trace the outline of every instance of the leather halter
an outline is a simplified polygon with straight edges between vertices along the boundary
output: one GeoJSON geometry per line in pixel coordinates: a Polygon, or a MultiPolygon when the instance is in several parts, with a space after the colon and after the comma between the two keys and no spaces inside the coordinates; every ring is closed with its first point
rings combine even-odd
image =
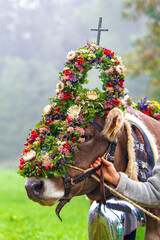
{"type": "MultiPolygon", "coordinates": [[[[65,193],[63,198],[59,200],[59,202],[56,208],[56,213],[60,220],[62,221],[62,220],[59,214],[60,212],[60,211],[65,204],[71,200],[66,198],[68,196],[70,192],[72,187],[76,184],[81,182],[92,175],[92,174],[96,173],[97,170],[101,168],[100,186],[100,190],[101,200],[104,205],[106,203],[105,192],[104,182],[103,171],[103,162],[101,165],[96,168],[92,168],[79,176],[73,179],[67,174],[66,175],[63,179],[64,183],[65,193]]],[[[109,161],[114,162],[114,155],[116,148],[117,143],[115,142],[110,142],[110,143],[104,155],[107,159],[109,161]]],[[[101,132],[103,128],[103,127],[98,124],[94,119],[91,123],[97,130],[101,132]]]]}

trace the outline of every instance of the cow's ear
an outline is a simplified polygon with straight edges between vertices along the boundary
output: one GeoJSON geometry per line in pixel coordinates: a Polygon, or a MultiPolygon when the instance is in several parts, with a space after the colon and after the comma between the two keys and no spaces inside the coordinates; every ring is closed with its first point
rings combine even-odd
{"type": "Polygon", "coordinates": [[[113,109],[109,112],[109,113],[106,118],[105,123],[104,130],[103,128],[102,134],[112,142],[113,141],[117,141],[117,139],[119,135],[120,131],[124,121],[123,114],[123,113],[120,109],[116,108],[115,108],[113,109]]]}

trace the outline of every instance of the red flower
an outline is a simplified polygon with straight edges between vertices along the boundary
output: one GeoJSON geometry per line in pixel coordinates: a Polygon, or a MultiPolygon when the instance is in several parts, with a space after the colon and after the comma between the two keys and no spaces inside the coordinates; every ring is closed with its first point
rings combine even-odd
{"type": "Polygon", "coordinates": [[[108,115],[109,113],[109,111],[105,111],[105,115],[108,115]]]}
{"type": "Polygon", "coordinates": [[[23,155],[27,153],[28,151],[28,149],[24,149],[23,154],[23,155]]]}
{"type": "Polygon", "coordinates": [[[54,165],[51,167],[55,167],[55,163],[54,165]]]}
{"type": "Polygon", "coordinates": [[[113,57],[114,56],[114,52],[110,52],[112,51],[108,49],[104,49],[104,51],[103,51],[107,56],[110,55],[113,57]]]}
{"type": "Polygon", "coordinates": [[[71,75],[72,71],[73,70],[63,70],[63,73],[65,73],[65,75],[71,75]]]}
{"type": "Polygon", "coordinates": [[[49,167],[47,166],[45,166],[45,168],[47,171],[49,167]]]}
{"type": "Polygon", "coordinates": [[[73,137],[72,140],[74,141],[78,138],[75,137],[73,137]]]}
{"type": "Polygon", "coordinates": [[[120,63],[116,58],[116,65],[119,65],[120,63]]]}
{"type": "Polygon", "coordinates": [[[151,116],[150,111],[152,110],[148,109],[146,111],[142,111],[143,113],[149,116],[151,116]]]}
{"type": "Polygon", "coordinates": [[[72,99],[71,92],[69,93],[64,93],[64,100],[65,100],[69,99],[67,98],[72,99]]]}
{"type": "Polygon", "coordinates": [[[69,148],[69,144],[68,143],[64,145],[64,149],[65,147],[68,151],[69,148]]]}
{"type": "Polygon", "coordinates": [[[39,169],[39,172],[42,173],[42,171],[43,170],[39,169]]]}
{"type": "MultiPolygon", "coordinates": [[[[39,137],[39,134],[34,130],[33,130],[29,138],[28,143],[32,143],[37,139],[35,138],[39,137]]],[[[27,145],[26,144],[26,146],[27,146],[27,145]]]]}
{"type": "Polygon", "coordinates": [[[114,98],[114,103],[116,106],[120,106],[119,105],[121,102],[119,100],[115,99],[114,98]]]}
{"type": "Polygon", "coordinates": [[[56,114],[60,113],[59,108],[54,109],[57,110],[55,112],[56,114]]]}
{"type": "Polygon", "coordinates": [[[76,62],[79,64],[80,64],[84,63],[84,59],[81,57],[79,57],[76,62]]]}
{"type": "Polygon", "coordinates": [[[20,159],[20,165],[21,165],[25,164],[24,160],[20,159]]]}
{"type": "Polygon", "coordinates": [[[72,121],[71,120],[71,119],[67,114],[67,118],[66,116],[68,122],[72,121]]]}
{"type": "Polygon", "coordinates": [[[36,163],[37,167],[40,163],[38,162],[36,163]]]}
{"type": "Polygon", "coordinates": [[[19,166],[19,168],[21,171],[24,167],[25,166],[19,166]]]}
{"type": "Polygon", "coordinates": [[[27,146],[30,144],[26,143],[23,145],[27,146]]]}
{"type": "Polygon", "coordinates": [[[123,86],[124,82],[123,80],[120,80],[119,85],[121,88],[123,86]]]}
{"type": "Polygon", "coordinates": [[[53,123],[55,121],[47,120],[46,123],[48,125],[53,123]]]}
{"type": "Polygon", "coordinates": [[[109,87],[113,87],[113,83],[109,83],[109,87]]]}

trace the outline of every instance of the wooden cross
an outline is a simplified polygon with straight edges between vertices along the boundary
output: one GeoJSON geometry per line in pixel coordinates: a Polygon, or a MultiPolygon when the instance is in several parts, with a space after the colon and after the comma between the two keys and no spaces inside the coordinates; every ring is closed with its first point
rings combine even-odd
{"type": "Polygon", "coordinates": [[[100,41],[101,30],[102,31],[108,31],[108,29],[103,29],[101,28],[102,22],[102,17],[99,17],[99,20],[98,29],[91,29],[91,31],[97,31],[98,32],[97,35],[97,45],[99,45],[100,41]]]}

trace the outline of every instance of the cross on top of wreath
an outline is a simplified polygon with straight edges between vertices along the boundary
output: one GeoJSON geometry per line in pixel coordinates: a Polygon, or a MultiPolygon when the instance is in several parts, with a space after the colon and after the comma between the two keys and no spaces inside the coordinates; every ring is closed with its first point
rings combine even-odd
{"type": "Polygon", "coordinates": [[[108,29],[103,29],[101,28],[102,24],[102,17],[99,17],[99,20],[98,29],[91,29],[91,31],[97,31],[97,45],[101,44],[100,43],[100,39],[101,31],[108,31],[108,29]]]}

